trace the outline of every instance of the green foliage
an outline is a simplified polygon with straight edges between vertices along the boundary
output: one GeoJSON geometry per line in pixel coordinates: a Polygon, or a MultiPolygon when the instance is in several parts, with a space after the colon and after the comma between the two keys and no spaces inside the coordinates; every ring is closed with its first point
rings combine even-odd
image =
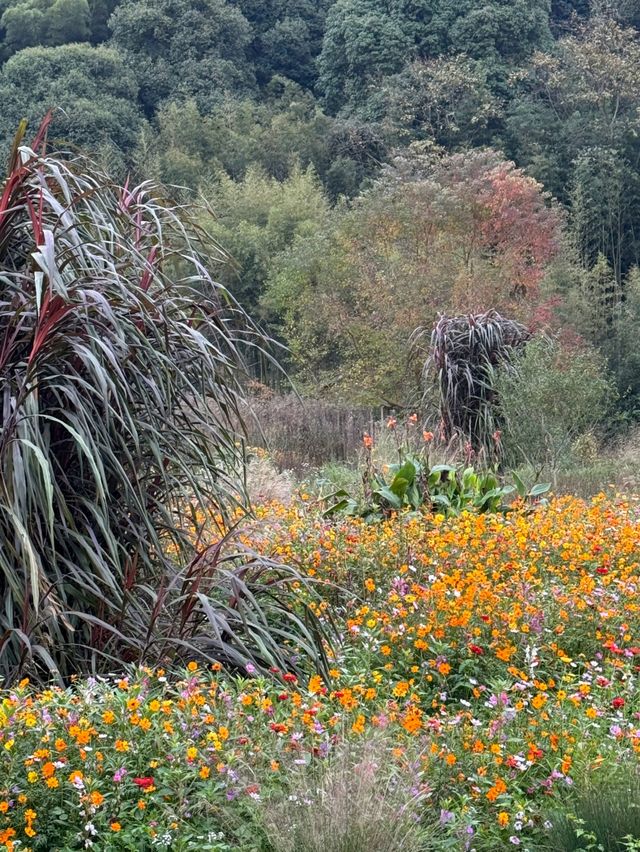
{"type": "Polygon", "coordinates": [[[282,75],[306,87],[311,87],[316,79],[315,59],[321,48],[326,12],[331,4],[331,0],[277,0],[265,3],[260,0],[233,0],[252,25],[254,37],[250,50],[250,55],[256,66],[256,73],[260,83],[265,84],[275,75],[282,75]]]}
{"type": "Polygon", "coordinates": [[[501,111],[501,105],[490,89],[486,66],[465,56],[454,56],[410,63],[398,74],[386,78],[380,89],[371,94],[367,103],[366,113],[379,120],[392,141],[398,144],[424,139],[430,139],[448,149],[454,149],[462,145],[481,145],[490,142],[490,127],[501,111]]]}
{"type": "Polygon", "coordinates": [[[551,852],[575,852],[593,850],[600,852],[622,852],[636,850],[640,841],[640,808],[639,804],[640,782],[634,766],[627,766],[626,778],[618,770],[606,779],[594,778],[588,785],[581,785],[567,803],[565,813],[552,815],[551,820],[553,826],[549,843],[546,847],[551,852]]]}
{"type": "Polygon", "coordinates": [[[3,106],[0,118],[0,137],[6,142],[13,137],[17,124],[25,117],[35,127],[49,108],[56,108],[51,134],[59,143],[90,146],[95,152],[106,146],[115,148],[117,152],[128,152],[135,143],[141,119],[136,103],[138,90],[134,75],[127,69],[120,54],[111,48],[76,44],[50,48],[40,47],[27,48],[14,55],[0,70],[0,96],[3,106]]]}
{"type": "Polygon", "coordinates": [[[512,369],[498,373],[495,384],[503,426],[502,443],[507,463],[516,466],[525,462],[536,468],[546,468],[554,473],[571,462],[574,451],[579,452],[578,439],[590,430],[602,428],[615,395],[611,378],[608,374],[602,357],[592,350],[564,347],[547,339],[539,338],[528,343],[522,354],[514,361],[512,369]]]}
{"type": "Polygon", "coordinates": [[[432,5],[431,0],[424,0],[415,4],[417,12],[407,17],[398,9],[381,0],[338,0],[329,10],[322,52],[317,63],[320,74],[319,83],[330,110],[335,111],[350,101],[359,101],[367,92],[368,88],[383,77],[400,71],[403,65],[417,54],[414,33],[419,8],[425,15],[425,22],[429,19],[428,7],[432,5]]]}
{"type": "Polygon", "coordinates": [[[115,10],[109,22],[113,35],[112,43],[124,55],[131,70],[135,72],[140,88],[140,99],[149,117],[163,100],[195,98],[201,108],[210,109],[221,101],[229,88],[239,93],[251,89],[253,76],[247,61],[247,51],[251,38],[251,27],[240,11],[222,0],[125,0],[115,10]]]}
{"type": "Polygon", "coordinates": [[[0,26],[4,31],[2,53],[5,59],[23,48],[33,46],[55,46],[73,42],[88,41],[90,36],[91,11],[87,0],[20,0],[5,6],[0,19],[0,26]]]}
{"type": "Polygon", "coordinates": [[[515,477],[515,485],[503,485],[493,470],[478,471],[471,466],[458,466],[446,464],[430,465],[428,452],[414,453],[405,451],[400,453],[399,461],[380,470],[373,466],[370,446],[367,450],[367,464],[364,480],[364,499],[359,499],[342,488],[323,499],[329,504],[324,513],[326,517],[341,514],[364,517],[367,521],[378,521],[394,512],[425,510],[448,517],[458,517],[462,512],[493,513],[508,510],[504,499],[515,492],[523,500],[537,499],[549,489],[549,485],[537,484],[530,491],[519,477],[515,477]]]}
{"type": "Polygon", "coordinates": [[[535,56],[523,83],[524,90],[515,101],[507,122],[515,154],[520,162],[526,162],[551,190],[570,205],[576,242],[586,263],[593,264],[599,253],[604,253],[614,269],[617,280],[638,260],[639,252],[634,223],[637,215],[639,178],[637,166],[639,129],[640,45],[637,30],[622,25],[611,16],[597,16],[559,41],[552,52],[535,56]]]}
{"type": "Polygon", "coordinates": [[[307,169],[311,164],[333,199],[342,194],[355,195],[366,177],[377,171],[380,160],[384,158],[384,147],[378,134],[365,125],[330,118],[320,110],[312,97],[302,91],[297,85],[280,80],[272,82],[272,96],[259,103],[246,99],[228,98],[208,113],[202,112],[194,101],[169,104],[158,111],[154,128],[147,127],[141,135],[136,156],[142,174],[150,172],[168,183],[183,185],[194,189],[215,179],[223,172],[235,179],[243,178],[250,166],[261,167],[268,174],[282,181],[288,177],[295,166],[307,169]]]}
{"type": "Polygon", "coordinates": [[[198,647],[198,653],[240,667],[253,656],[258,665],[289,666],[286,645],[295,634],[302,639],[305,654],[315,655],[313,637],[299,616],[291,584],[298,576],[284,567],[233,550],[233,536],[222,531],[215,545],[197,553],[188,532],[188,518],[213,509],[226,518],[243,499],[240,483],[243,458],[238,434],[244,349],[262,342],[225,290],[210,278],[199,250],[198,231],[180,219],[177,210],[157,200],[155,187],[119,188],[81,159],[67,162],[21,149],[14,152],[0,211],[0,255],[2,262],[0,313],[1,364],[5,402],[0,431],[0,591],[4,602],[0,622],[0,669],[9,680],[28,667],[61,676],[126,660],[171,657],[177,649],[198,647]]]}
{"type": "Polygon", "coordinates": [[[417,387],[419,368],[410,356],[410,339],[418,323],[430,329],[438,311],[475,312],[487,303],[517,318],[530,315],[540,296],[539,284],[558,249],[560,219],[554,208],[547,207],[541,187],[491,150],[448,156],[411,154],[396,158],[394,165],[356,204],[339,206],[320,234],[298,241],[276,261],[269,283],[265,302],[281,323],[281,333],[291,349],[292,363],[303,382],[363,404],[401,405],[417,387]]]}
{"type": "Polygon", "coordinates": [[[236,182],[223,174],[217,184],[212,185],[207,194],[214,216],[202,217],[201,223],[230,254],[233,261],[221,270],[220,281],[227,286],[246,309],[254,316],[263,294],[266,280],[278,254],[294,243],[297,238],[313,235],[320,229],[329,212],[329,207],[315,174],[310,170],[303,172],[295,167],[288,179],[281,182],[252,166],[242,181],[236,182]]]}
{"type": "Polygon", "coordinates": [[[409,62],[445,54],[454,55],[462,54],[487,63],[488,72],[499,88],[503,87],[507,68],[531,55],[535,49],[548,46],[551,40],[546,0],[493,0],[489,3],[476,0],[425,0],[387,3],[382,0],[339,0],[329,9],[322,52],[318,60],[320,88],[330,110],[361,105],[386,76],[398,73],[409,62]]]}

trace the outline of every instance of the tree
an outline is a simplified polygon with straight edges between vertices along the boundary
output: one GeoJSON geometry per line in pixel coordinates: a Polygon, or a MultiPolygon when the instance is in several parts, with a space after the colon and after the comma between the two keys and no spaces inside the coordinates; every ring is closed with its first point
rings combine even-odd
{"type": "Polygon", "coordinates": [[[194,98],[201,109],[210,110],[230,90],[237,93],[250,90],[253,84],[253,72],[247,61],[247,51],[251,38],[251,27],[240,11],[224,0],[126,0],[115,9],[109,23],[113,34],[112,44],[123,53],[130,68],[136,74],[140,87],[140,97],[149,118],[163,100],[194,98]]]}
{"type": "Polygon", "coordinates": [[[221,270],[220,279],[252,316],[256,315],[264,290],[267,277],[276,257],[299,238],[313,236],[322,226],[329,212],[328,204],[318,180],[312,170],[304,172],[295,167],[288,179],[281,182],[267,175],[258,168],[251,167],[243,180],[236,182],[224,176],[206,192],[215,217],[202,217],[201,224],[231,255],[232,261],[221,270]]]}
{"type": "Polygon", "coordinates": [[[365,113],[379,121],[384,129],[386,137],[396,144],[403,144],[416,140],[430,139],[450,150],[463,145],[481,145],[489,140],[489,129],[501,112],[501,103],[491,92],[484,64],[460,55],[452,58],[446,57],[425,61],[420,59],[408,65],[398,74],[385,78],[380,90],[369,97],[365,113]]]}
{"type": "Polygon", "coordinates": [[[36,125],[49,108],[56,108],[52,129],[53,138],[63,142],[82,146],[97,152],[102,146],[114,147],[121,152],[128,152],[135,144],[141,119],[136,103],[138,90],[134,75],[126,67],[120,54],[111,48],[85,45],[67,45],[59,47],[37,47],[24,49],[11,58],[0,71],[0,96],[3,106],[0,122],[0,137],[6,146],[15,133],[15,128],[23,117],[36,125]]]}
{"type": "Polygon", "coordinates": [[[557,209],[548,204],[541,186],[491,150],[456,155],[420,156],[396,160],[369,192],[349,207],[339,207],[320,234],[298,241],[276,261],[265,302],[279,320],[300,379],[311,386],[318,382],[323,393],[333,393],[363,404],[400,404],[416,386],[416,369],[408,360],[410,338],[417,325],[430,326],[438,312],[465,313],[494,309],[531,324],[536,322],[536,310],[546,301],[540,285],[562,242],[562,218],[557,209]]]}
{"type": "Polygon", "coordinates": [[[305,87],[311,88],[316,80],[315,60],[321,48],[326,13],[331,4],[330,0],[275,0],[268,3],[251,0],[235,0],[235,4],[251,24],[254,36],[250,49],[250,58],[255,65],[258,82],[265,86],[274,75],[285,76],[305,87]]]}
{"type": "Polygon", "coordinates": [[[55,46],[75,42],[89,41],[90,35],[91,12],[87,0],[17,0],[4,8],[0,20],[0,26],[4,32],[2,55],[5,60],[18,51],[31,46],[55,46]]]}
{"type": "Polygon", "coordinates": [[[552,0],[550,18],[551,28],[555,35],[562,35],[572,28],[575,19],[579,17],[584,19],[589,17],[590,13],[590,0],[552,0]]]}
{"type": "Polygon", "coordinates": [[[350,109],[362,105],[385,76],[399,73],[405,65],[415,59],[431,59],[439,56],[464,54],[471,59],[482,60],[495,87],[505,94],[508,69],[521,62],[538,49],[550,45],[549,14],[546,0],[420,0],[339,0],[329,9],[322,51],[318,60],[320,88],[323,92],[329,109],[334,112],[346,106],[350,109]]]}
{"type": "Polygon", "coordinates": [[[503,428],[502,440],[507,463],[517,467],[526,464],[539,469],[546,468],[555,477],[560,470],[574,459],[574,449],[581,436],[590,431],[601,428],[615,398],[615,391],[603,357],[585,345],[568,347],[550,339],[538,338],[527,344],[522,353],[514,359],[510,370],[501,370],[495,384],[503,428]]]}
{"type": "Polygon", "coordinates": [[[570,207],[570,219],[583,262],[588,268],[602,252],[611,264],[619,286],[630,267],[638,262],[640,251],[635,224],[640,202],[640,41],[636,29],[624,27],[612,17],[597,16],[579,27],[577,31],[559,41],[554,52],[535,55],[525,84],[528,93],[522,96],[507,121],[514,156],[550,187],[570,207]]]}
{"type": "MultiPolygon", "coordinates": [[[[399,72],[404,64],[418,54],[414,31],[415,17],[400,15],[394,5],[381,0],[337,0],[328,12],[322,51],[318,60],[319,84],[330,110],[335,111],[350,101],[355,102],[362,101],[371,86],[385,76],[399,72]]],[[[418,5],[427,7],[431,4],[426,0],[418,5]]]]}
{"type": "Polygon", "coordinates": [[[140,138],[136,159],[142,174],[150,173],[167,182],[194,188],[217,179],[223,173],[237,180],[243,178],[252,163],[282,182],[298,164],[304,170],[311,164],[333,199],[344,194],[355,195],[366,178],[377,172],[387,152],[378,133],[366,124],[329,117],[322,112],[312,95],[304,92],[296,84],[273,79],[268,91],[271,97],[265,97],[258,103],[249,99],[226,98],[208,114],[202,113],[195,101],[168,104],[160,108],[153,128],[145,128],[140,138]],[[346,174],[340,172],[341,166],[346,166],[346,174]]]}

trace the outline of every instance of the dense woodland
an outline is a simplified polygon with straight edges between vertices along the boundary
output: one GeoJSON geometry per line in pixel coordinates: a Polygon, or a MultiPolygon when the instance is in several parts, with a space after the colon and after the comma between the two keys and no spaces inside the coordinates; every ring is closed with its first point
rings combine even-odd
{"type": "Polygon", "coordinates": [[[403,405],[416,391],[420,366],[409,345],[416,326],[431,327],[438,312],[458,313],[494,309],[550,336],[554,352],[527,356],[547,359],[544,375],[558,397],[571,387],[605,382],[601,394],[574,402],[610,425],[635,418],[640,410],[640,377],[637,332],[640,322],[640,1],[629,0],[269,0],[1,0],[0,136],[7,151],[18,123],[26,115],[33,127],[49,107],[57,108],[51,134],[57,145],[84,149],[119,177],[150,178],[172,187],[171,193],[202,201],[201,224],[229,255],[218,275],[240,301],[288,350],[283,359],[301,389],[365,404],[403,405]]]}

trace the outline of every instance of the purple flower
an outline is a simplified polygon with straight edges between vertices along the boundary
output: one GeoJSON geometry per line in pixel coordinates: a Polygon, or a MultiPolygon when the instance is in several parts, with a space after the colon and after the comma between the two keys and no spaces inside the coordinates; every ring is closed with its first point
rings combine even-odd
{"type": "Polygon", "coordinates": [[[445,825],[454,820],[455,816],[453,812],[443,809],[441,809],[439,821],[441,825],[445,825]]]}
{"type": "Polygon", "coordinates": [[[127,774],[127,770],[125,767],[121,767],[114,773],[113,778],[114,783],[121,783],[124,778],[127,774]]]}

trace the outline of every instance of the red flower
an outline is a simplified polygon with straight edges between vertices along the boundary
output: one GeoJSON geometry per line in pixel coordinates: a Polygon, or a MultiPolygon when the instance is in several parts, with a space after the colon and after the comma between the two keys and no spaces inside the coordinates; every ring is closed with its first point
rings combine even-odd
{"type": "Polygon", "coordinates": [[[284,701],[288,699],[289,697],[288,693],[281,693],[277,696],[280,701],[284,701]]]}
{"type": "Polygon", "coordinates": [[[479,655],[483,655],[484,651],[483,650],[480,646],[474,644],[470,644],[469,646],[469,650],[474,654],[479,655]]]}
{"type": "Polygon", "coordinates": [[[599,567],[596,569],[596,573],[600,575],[606,575],[609,573],[609,569],[605,567],[599,567]]]}
{"type": "Polygon", "coordinates": [[[154,781],[153,777],[137,777],[133,779],[133,783],[143,789],[147,789],[150,787],[154,786],[154,781]]]}
{"type": "Polygon", "coordinates": [[[619,709],[625,706],[625,700],[621,697],[617,697],[612,700],[612,707],[615,709],[619,709]]]}
{"type": "Polygon", "coordinates": [[[293,683],[297,682],[297,676],[291,673],[286,673],[283,675],[283,679],[287,682],[289,682],[293,683]]]}

